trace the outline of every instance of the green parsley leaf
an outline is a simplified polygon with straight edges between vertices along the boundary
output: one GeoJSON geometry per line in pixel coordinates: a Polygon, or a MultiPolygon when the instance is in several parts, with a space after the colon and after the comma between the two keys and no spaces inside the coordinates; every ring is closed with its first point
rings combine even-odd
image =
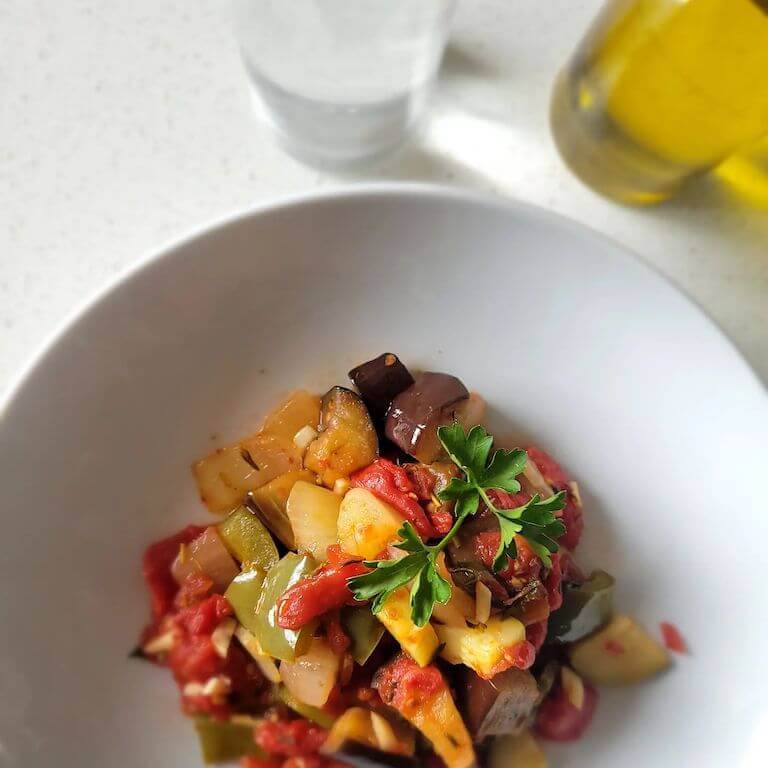
{"type": "Polygon", "coordinates": [[[501,541],[493,563],[494,573],[505,569],[508,559],[513,559],[518,555],[514,537],[519,534],[526,539],[530,547],[546,567],[551,567],[551,553],[557,552],[558,548],[556,540],[565,533],[565,527],[554,513],[563,509],[566,502],[566,493],[562,491],[545,500],[541,500],[539,495],[535,494],[526,504],[511,510],[494,510],[500,525],[501,541]]]}
{"type": "Polygon", "coordinates": [[[447,603],[450,599],[452,592],[451,584],[439,574],[436,568],[434,557],[430,557],[430,562],[428,567],[423,568],[414,581],[410,600],[412,620],[416,626],[423,627],[429,620],[436,602],[443,604],[447,603]]]}
{"type": "Polygon", "coordinates": [[[436,602],[446,604],[451,596],[451,584],[437,570],[437,558],[456,534],[466,518],[477,513],[481,501],[497,516],[501,533],[501,542],[493,564],[494,571],[503,570],[508,560],[517,556],[515,536],[524,536],[532,549],[547,567],[551,567],[551,553],[558,551],[557,540],[566,530],[554,513],[565,507],[565,493],[561,492],[543,501],[537,494],[524,505],[510,510],[497,509],[487,492],[494,489],[516,494],[521,487],[517,477],[525,468],[527,453],[522,450],[497,450],[488,462],[494,438],[481,427],[476,425],[467,434],[458,422],[438,429],[438,437],[453,462],[462,470],[464,478],[453,478],[446,487],[437,494],[441,501],[455,501],[454,523],[451,529],[437,545],[425,545],[410,522],[405,522],[398,532],[400,539],[394,546],[409,554],[399,559],[365,562],[371,572],[348,579],[348,586],[357,600],[370,600],[373,614],[379,613],[390,595],[396,590],[410,583],[411,618],[416,626],[423,627],[429,620],[436,602]]]}
{"type": "Polygon", "coordinates": [[[556,539],[566,531],[554,514],[565,507],[564,492],[542,501],[537,495],[525,505],[512,510],[497,509],[488,495],[488,490],[501,490],[514,494],[522,490],[517,477],[523,472],[527,461],[527,453],[520,449],[495,451],[489,464],[487,463],[493,439],[481,426],[475,426],[467,434],[459,423],[438,429],[438,436],[452,460],[464,472],[464,479],[454,478],[437,496],[442,500],[455,500],[457,517],[476,514],[481,499],[498,518],[501,532],[501,544],[493,564],[494,571],[503,570],[509,558],[515,559],[517,552],[513,537],[520,535],[527,539],[532,549],[546,567],[552,567],[550,554],[557,551],[556,539]]]}
{"type": "Polygon", "coordinates": [[[491,463],[481,476],[480,481],[483,487],[488,488],[500,489],[514,494],[519,492],[521,488],[520,483],[514,478],[523,472],[527,461],[527,453],[519,448],[511,451],[498,450],[494,455],[491,463]]]}
{"type": "Polygon", "coordinates": [[[405,522],[398,532],[401,540],[394,546],[411,554],[396,560],[364,562],[373,571],[349,579],[347,584],[357,600],[372,600],[371,609],[374,614],[379,613],[390,595],[397,589],[413,581],[410,595],[411,615],[415,625],[422,628],[429,620],[435,602],[447,603],[451,596],[451,584],[437,572],[436,558],[442,550],[441,543],[436,546],[428,546],[423,543],[415,529],[409,522],[405,522]]]}

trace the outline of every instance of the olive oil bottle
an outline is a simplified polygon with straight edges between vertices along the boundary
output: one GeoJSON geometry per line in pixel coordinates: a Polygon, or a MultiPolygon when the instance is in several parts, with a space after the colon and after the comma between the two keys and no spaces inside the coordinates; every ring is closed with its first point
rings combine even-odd
{"type": "Polygon", "coordinates": [[[553,94],[551,114],[553,137],[565,161],[580,178],[601,193],[625,202],[654,203],[670,197],[691,176],[711,169],[735,152],[768,132],[768,0],[610,0],[557,81],[553,94]]]}

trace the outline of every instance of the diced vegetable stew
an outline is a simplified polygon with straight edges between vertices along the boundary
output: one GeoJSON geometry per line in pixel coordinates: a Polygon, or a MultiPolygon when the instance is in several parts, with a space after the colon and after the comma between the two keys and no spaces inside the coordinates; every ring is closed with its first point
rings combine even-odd
{"type": "Polygon", "coordinates": [[[559,463],[538,447],[499,449],[483,426],[485,402],[454,375],[429,371],[412,373],[396,355],[386,352],[349,372],[354,389],[336,385],[322,396],[298,389],[266,416],[261,430],[198,461],[192,468],[202,502],[219,520],[187,528],[148,547],[142,565],[152,603],[152,620],[142,633],[139,656],[171,669],[180,690],[182,710],[193,718],[206,764],[241,759],[243,768],[342,768],[344,764],[404,767],[444,764],[446,768],[547,768],[540,740],[571,741],[584,734],[598,705],[598,686],[639,683],[669,666],[668,652],[632,618],[614,613],[614,578],[602,570],[585,577],[573,558],[585,525],[579,488],[559,463]]]}

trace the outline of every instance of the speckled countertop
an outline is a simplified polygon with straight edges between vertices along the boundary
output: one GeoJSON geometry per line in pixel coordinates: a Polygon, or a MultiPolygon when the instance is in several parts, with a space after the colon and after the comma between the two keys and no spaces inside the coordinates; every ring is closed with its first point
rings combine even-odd
{"type": "Polygon", "coordinates": [[[764,379],[768,379],[768,211],[744,206],[714,179],[705,180],[669,205],[643,210],[625,209],[595,196],[568,174],[555,152],[547,127],[547,103],[552,80],[599,6],[601,0],[461,0],[431,125],[421,139],[375,170],[344,177],[306,168],[283,153],[253,116],[247,83],[232,38],[226,0],[136,0],[104,3],[91,0],[0,0],[0,391],[5,390],[42,342],[86,299],[124,269],[162,243],[225,214],[276,195],[369,178],[440,182],[499,192],[548,207],[586,223],[634,249],[697,301],[737,344],[764,379]]]}

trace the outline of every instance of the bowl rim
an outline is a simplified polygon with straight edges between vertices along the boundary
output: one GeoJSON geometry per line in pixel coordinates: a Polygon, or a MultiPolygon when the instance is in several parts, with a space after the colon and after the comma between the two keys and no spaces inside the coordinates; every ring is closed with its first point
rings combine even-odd
{"type": "Polygon", "coordinates": [[[372,182],[338,184],[329,187],[283,194],[212,217],[203,223],[190,227],[143,252],[139,257],[105,281],[64,316],[34,349],[0,395],[0,431],[7,415],[37,369],[44,364],[46,358],[76,324],[119,289],[156,263],[169,258],[196,240],[214,235],[232,225],[252,218],[323,202],[380,197],[406,197],[459,202],[508,213],[517,212],[537,220],[609,245],[613,251],[618,251],[671,288],[716,334],[745,374],[768,396],[768,389],[741,350],[703,306],[638,252],[614,238],[572,217],[545,207],[510,196],[449,185],[423,182],[376,181],[372,182]]]}

